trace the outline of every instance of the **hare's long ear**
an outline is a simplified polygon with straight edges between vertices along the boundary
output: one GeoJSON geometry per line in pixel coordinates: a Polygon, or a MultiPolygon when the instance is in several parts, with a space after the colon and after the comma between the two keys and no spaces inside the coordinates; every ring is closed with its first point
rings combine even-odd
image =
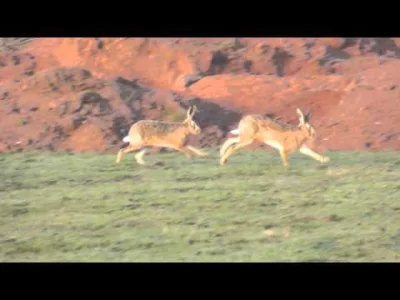
{"type": "Polygon", "coordinates": [[[311,110],[305,115],[304,120],[306,123],[309,122],[310,122],[311,116],[311,110]]]}
{"type": "Polygon", "coordinates": [[[197,107],[194,105],[193,104],[191,116],[193,117],[197,110],[197,107]]]}
{"type": "Polygon", "coordinates": [[[302,111],[301,111],[298,107],[296,111],[299,117],[299,122],[300,124],[298,125],[303,125],[305,122],[305,117],[302,111]]]}
{"type": "Polygon", "coordinates": [[[193,114],[193,107],[189,107],[189,109],[187,111],[187,118],[191,118],[193,114]]]}

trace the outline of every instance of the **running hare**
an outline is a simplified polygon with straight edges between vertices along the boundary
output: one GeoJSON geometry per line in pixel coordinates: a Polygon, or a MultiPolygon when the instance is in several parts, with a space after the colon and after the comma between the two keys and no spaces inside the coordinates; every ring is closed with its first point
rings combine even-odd
{"type": "Polygon", "coordinates": [[[123,142],[130,143],[126,146],[121,148],[118,153],[116,161],[117,165],[121,161],[123,154],[124,154],[141,149],[143,149],[134,156],[138,164],[145,165],[143,158],[146,152],[146,147],[163,147],[173,149],[185,153],[189,159],[193,153],[194,155],[205,156],[209,154],[187,144],[187,142],[189,135],[197,135],[201,133],[201,129],[200,128],[193,119],[193,116],[196,111],[196,105],[188,109],[186,119],[182,122],[170,122],[154,120],[141,120],[132,125],[127,136],[123,138],[123,142]]]}
{"type": "Polygon", "coordinates": [[[293,152],[298,151],[305,155],[309,156],[321,162],[326,162],[330,161],[329,157],[323,156],[310,148],[305,144],[307,140],[313,140],[315,137],[315,131],[310,122],[310,112],[306,115],[297,107],[297,113],[299,117],[299,123],[297,127],[284,126],[269,118],[265,118],[259,115],[248,115],[242,118],[237,129],[231,131],[231,133],[239,136],[235,138],[231,138],[225,141],[220,150],[220,165],[224,165],[227,161],[228,157],[232,155],[234,152],[251,144],[255,141],[259,141],[279,150],[282,162],[285,167],[289,166],[288,155],[293,152]]]}

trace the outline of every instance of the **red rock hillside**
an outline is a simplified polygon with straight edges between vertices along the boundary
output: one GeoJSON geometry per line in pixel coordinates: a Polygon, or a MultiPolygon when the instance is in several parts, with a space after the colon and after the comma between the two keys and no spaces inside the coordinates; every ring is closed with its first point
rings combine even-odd
{"type": "Polygon", "coordinates": [[[155,119],[181,121],[189,104],[196,104],[200,110],[195,117],[204,133],[191,139],[197,146],[215,146],[220,144],[245,112],[275,116],[283,122],[297,123],[296,108],[312,111],[312,122],[318,133],[317,145],[320,150],[400,149],[400,115],[398,111],[400,91],[400,39],[394,38],[196,38],[65,38],[24,39],[19,45],[17,39],[4,39],[0,40],[0,151],[26,151],[37,149],[60,151],[93,152],[116,151],[132,123],[142,119],[155,119]]]}

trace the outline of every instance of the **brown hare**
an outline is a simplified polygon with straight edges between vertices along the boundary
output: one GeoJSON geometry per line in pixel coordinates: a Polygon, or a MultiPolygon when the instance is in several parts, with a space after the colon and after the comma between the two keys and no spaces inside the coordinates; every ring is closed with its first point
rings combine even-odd
{"type": "Polygon", "coordinates": [[[172,149],[183,152],[189,159],[194,154],[201,156],[205,156],[209,154],[187,144],[189,135],[197,135],[201,133],[201,129],[193,119],[193,116],[196,111],[196,105],[188,109],[186,119],[182,122],[172,122],[153,120],[141,120],[132,125],[127,136],[123,138],[123,142],[130,143],[126,146],[121,148],[118,153],[116,161],[117,165],[120,162],[124,154],[137,150],[143,149],[134,156],[138,164],[145,165],[143,158],[146,152],[146,147],[163,147],[172,149]]]}
{"type": "Polygon", "coordinates": [[[280,154],[282,162],[285,167],[289,166],[288,155],[293,152],[298,151],[319,161],[324,163],[330,161],[329,157],[323,156],[313,150],[305,144],[307,141],[315,139],[315,131],[310,122],[310,112],[306,115],[297,107],[297,113],[299,117],[299,123],[297,127],[284,126],[273,120],[259,115],[247,115],[240,120],[238,128],[230,132],[239,136],[235,138],[231,138],[225,141],[220,150],[220,165],[226,164],[227,160],[234,152],[251,144],[255,141],[264,143],[278,150],[280,154]]]}

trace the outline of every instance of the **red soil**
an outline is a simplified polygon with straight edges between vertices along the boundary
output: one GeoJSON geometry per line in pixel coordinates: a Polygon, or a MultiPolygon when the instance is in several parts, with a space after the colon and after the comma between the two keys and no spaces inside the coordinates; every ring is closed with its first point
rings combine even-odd
{"type": "Polygon", "coordinates": [[[195,117],[203,129],[201,136],[192,138],[193,143],[202,146],[215,146],[221,143],[229,131],[237,125],[241,115],[249,113],[271,114],[284,122],[297,123],[295,108],[312,111],[312,123],[318,132],[318,149],[351,150],[371,149],[376,150],[392,149],[400,150],[400,115],[396,112],[399,106],[400,82],[399,39],[291,38],[245,38],[241,39],[221,38],[149,38],[109,38],[101,39],[79,38],[36,39],[19,51],[0,55],[0,152],[20,150],[42,149],[80,151],[116,151],[132,123],[144,118],[171,120],[183,120],[188,103],[196,103],[200,111],[195,117]]]}

